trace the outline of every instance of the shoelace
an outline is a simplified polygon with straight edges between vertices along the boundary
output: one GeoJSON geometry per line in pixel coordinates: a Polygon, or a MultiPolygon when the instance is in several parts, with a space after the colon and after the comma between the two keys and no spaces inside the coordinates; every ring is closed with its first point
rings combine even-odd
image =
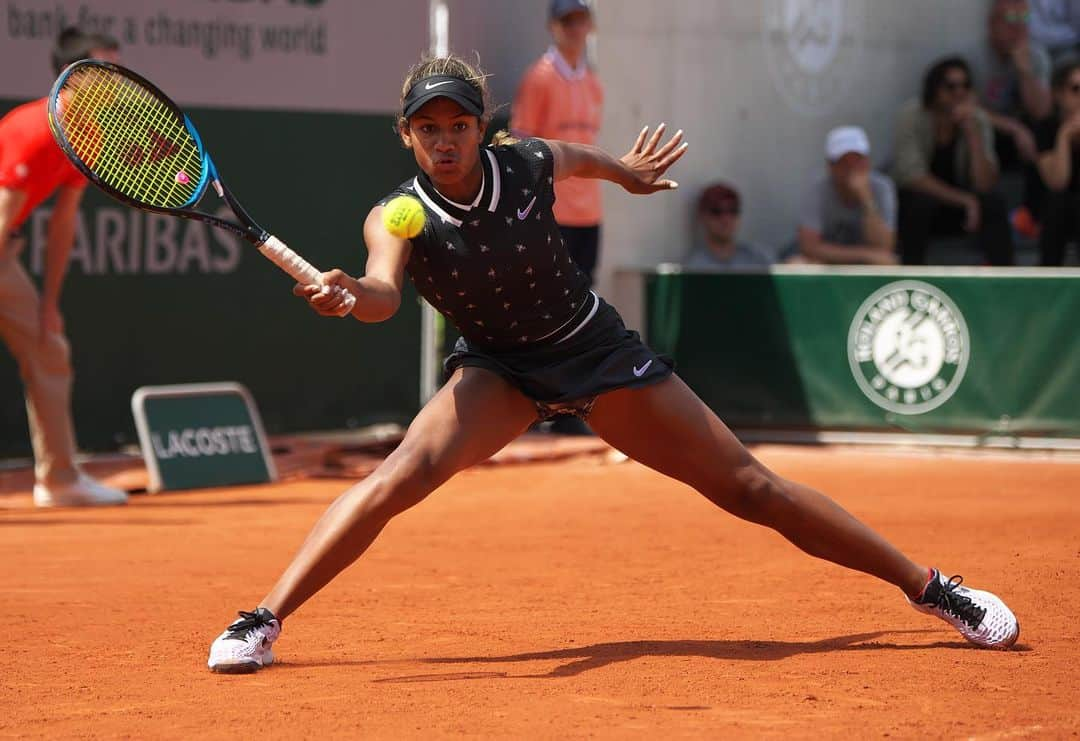
{"type": "Polygon", "coordinates": [[[240,620],[229,626],[228,633],[230,637],[244,639],[250,630],[260,627],[270,622],[257,611],[248,612],[244,611],[239,611],[240,620]]]}
{"type": "Polygon", "coordinates": [[[956,616],[973,629],[977,629],[988,610],[977,605],[968,597],[955,591],[962,583],[963,577],[959,575],[953,575],[942,587],[936,604],[944,611],[956,616]]]}

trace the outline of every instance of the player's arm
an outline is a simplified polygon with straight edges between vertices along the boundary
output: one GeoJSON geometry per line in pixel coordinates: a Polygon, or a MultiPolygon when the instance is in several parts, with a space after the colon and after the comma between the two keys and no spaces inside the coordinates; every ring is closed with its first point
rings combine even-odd
{"type": "Polygon", "coordinates": [[[363,277],[355,278],[337,269],[322,274],[323,284],[327,289],[314,285],[296,285],[292,291],[297,295],[305,297],[316,311],[325,316],[337,316],[342,299],[340,291],[333,290],[334,285],[346,289],[357,298],[351,314],[356,320],[372,323],[383,321],[393,316],[400,306],[405,269],[411,250],[411,241],[389,234],[382,222],[383,206],[377,206],[369,212],[364,225],[364,239],[369,253],[363,277]]]}
{"type": "Polygon", "coordinates": [[[84,187],[62,187],[58,192],[47,228],[45,270],[42,285],[41,318],[42,329],[51,332],[59,332],[62,328],[62,320],[59,308],[59,301],[67,271],[69,257],[73,246],[79,205],[83,195],[84,187]]]}
{"type": "Polygon", "coordinates": [[[689,144],[681,143],[683,131],[676,132],[666,144],[659,145],[666,126],[662,123],[650,137],[648,126],[641,131],[629,152],[621,158],[616,158],[598,147],[555,140],[545,140],[554,156],[554,179],[559,180],[574,177],[610,180],[632,193],[645,194],[677,188],[676,181],[661,178],[669,167],[681,158],[689,144]]]}

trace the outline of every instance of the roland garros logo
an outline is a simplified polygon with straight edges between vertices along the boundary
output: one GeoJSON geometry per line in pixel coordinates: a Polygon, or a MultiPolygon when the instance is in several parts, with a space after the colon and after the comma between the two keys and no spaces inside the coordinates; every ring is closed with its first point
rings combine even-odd
{"type": "Polygon", "coordinates": [[[916,281],[900,281],[886,285],[871,295],[859,308],[851,325],[848,338],[848,353],[851,370],[860,388],[869,399],[886,410],[905,415],[923,414],[940,406],[954,394],[964,377],[970,353],[968,329],[958,308],[943,292],[931,285],[916,281]]]}
{"type": "Polygon", "coordinates": [[[766,0],[763,5],[763,39],[768,65],[777,89],[793,109],[806,115],[817,116],[831,112],[846,98],[863,72],[861,63],[865,0],[766,0]]]}

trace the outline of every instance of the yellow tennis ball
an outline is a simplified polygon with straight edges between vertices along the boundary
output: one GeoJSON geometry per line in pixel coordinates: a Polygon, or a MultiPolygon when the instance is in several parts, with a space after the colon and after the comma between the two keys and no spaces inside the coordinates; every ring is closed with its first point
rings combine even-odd
{"type": "Polygon", "coordinates": [[[425,222],[425,214],[422,204],[416,199],[409,196],[399,196],[394,198],[385,205],[382,214],[383,224],[389,233],[400,238],[409,239],[419,234],[423,229],[425,222]]]}

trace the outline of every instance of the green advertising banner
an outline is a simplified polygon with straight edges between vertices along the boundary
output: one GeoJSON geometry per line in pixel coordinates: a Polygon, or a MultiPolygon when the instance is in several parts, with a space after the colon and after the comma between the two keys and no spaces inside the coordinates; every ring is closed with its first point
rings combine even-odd
{"type": "Polygon", "coordinates": [[[1080,272],[1073,270],[883,271],[852,269],[802,271],[780,268],[771,273],[647,274],[648,338],[656,350],[674,355],[681,376],[732,426],[747,428],[795,428],[1080,437],[1080,345],[1075,324],[1080,312],[1080,272]]]}

